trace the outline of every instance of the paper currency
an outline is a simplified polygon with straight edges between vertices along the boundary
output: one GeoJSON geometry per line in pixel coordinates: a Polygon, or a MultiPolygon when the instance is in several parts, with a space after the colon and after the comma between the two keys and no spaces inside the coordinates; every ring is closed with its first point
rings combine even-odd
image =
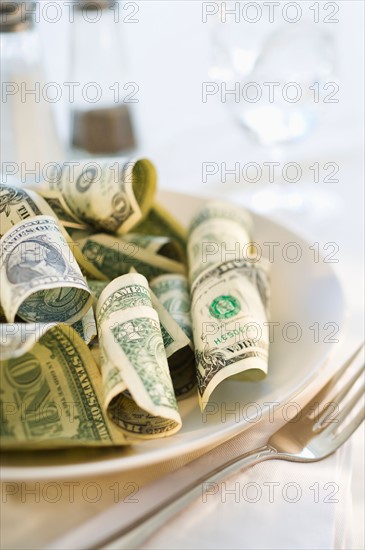
{"type": "Polygon", "coordinates": [[[52,210],[43,198],[33,191],[19,188],[7,185],[0,184],[0,218],[1,222],[0,227],[0,238],[10,229],[20,222],[38,215],[54,215],[52,210]]]}
{"type": "Polygon", "coordinates": [[[56,323],[0,323],[1,360],[14,359],[20,357],[32,349],[32,348],[42,337],[49,330],[58,324],[56,323]]]}
{"type": "MultiPolygon", "coordinates": [[[[158,314],[164,346],[176,398],[179,399],[187,397],[196,386],[196,381],[194,351],[193,345],[191,340],[164,306],[161,301],[150,288],[150,300],[152,305],[158,314]]],[[[107,283],[96,281],[88,281],[89,287],[95,297],[99,298],[107,283]]],[[[129,273],[137,273],[137,271],[132,267],[129,273]]]]}
{"type": "Polygon", "coordinates": [[[158,202],[154,202],[154,203],[148,214],[133,230],[138,233],[146,235],[151,235],[168,237],[176,241],[180,244],[182,250],[185,252],[187,240],[187,230],[169,211],[158,202]]]}
{"type": "Polygon", "coordinates": [[[88,310],[92,304],[92,296],[85,282],[78,265],[54,217],[46,216],[37,216],[19,223],[7,232],[1,239],[0,263],[1,301],[7,320],[12,323],[17,315],[22,319],[29,322],[65,322],[71,324],[79,320],[88,310]]]}
{"type": "Polygon", "coordinates": [[[241,208],[219,201],[211,201],[193,218],[189,228],[188,251],[190,282],[192,283],[200,273],[209,267],[229,260],[243,258],[250,252],[250,234],[252,222],[248,213],[241,208]]]}
{"type": "MultiPolygon", "coordinates": [[[[123,445],[127,443],[120,429],[110,421],[103,407],[103,393],[100,373],[87,346],[71,327],[64,325],[38,325],[10,325],[6,327],[7,353],[8,359],[0,362],[2,418],[0,425],[1,445],[3,449],[49,449],[79,446],[102,446],[123,445]],[[10,341],[21,343],[25,332],[29,336],[22,350],[10,341]]],[[[3,339],[4,329],[1,333],[3,339]]]]}
{"type": "Polygon", "coordinates": [[[0,305],[0,323],[6,323],[7,321],[5,314],[2,307],[1,302],[0,305]]]}
{"type": "Polygon", "coordinates": [[[166,309],[192,342],[193,340],[193,335],[191,317],[191,304],[189,284],[186,276],[177,274],[166,274],[155,278],[149,283],[151,289],[156,295],[166,309]]]}
{"type": "Polygon", "coordinates": [[[94,342],[98,335],[97,331],[96,322],[94,314],[93,308],[91,307],[80,320],[73,324],[72,326],[74,329],[88,345],[94,342]]]}
{"type": "Polygon", "coordinates": [[[89,279],[87,279],[87,282],[90,290],[94,297],[94,305],[96,306],[97,301],[99,298],[102,292],[105,288],[111,281],[110,280],[104,281],[97,281],[89,279]]]}
{"type": "MultiPolygon", "coordinates": [[[[0,236],[2,236],[10,229],[20,222],[33,217],[41,215],[53,216],[57,220],[57,213],[49,206],[55,202],[48,204],[45,199],[36,192],[29,189],[21,189],[17,187],[6,185],[0,185],[0,228],[1,226],[0,236]]],[[[82,255],[79,245],[74,243],[66,229],[60,225],[60,229],[65,239],[71,248],[72,252],[84,274],[94,279],[104,280],[107,279],[104,275],[97,270],[95,266],[82,255]]],[[[71,231],[73,228],[76,232],[76,222],[74,225],[68,224],[67,229],[71,231]]]]}
{"type": "Polygon", "coordinates": [[[179,399],[187,397],[196,386],[196,380],[194,350],[192,342],[150,288],[150,293],[152,304],[158,314],[163,341],[176,398],[179,399]]]}
{"type": "Polygon", "coordinates": [[[237,207],[220,202],[208,203],[193,219],[189,232],[188,246],[190,286],[185,271],[186,230],[162,207],[155,203],[145,220],[137,223],[150,208],[154,191],[144,197],[149,175],[141,176],[142,165],[124,166],[116,188],[111,176],[112,160],[103,159],[99,175],[86,160],[74,173],[73,190],[65,169],[53,188],[42,191],[48,202],[35,192],[2,185],[0,189],[0,209],[3,232],[0,262],[0,300],[9,324],[0,326],[3,361],[1,367],[6,420],[1,427],[1,438],[5,448],[49,448],[76,445],[123,445],[138,440],[168,436],[178,431],[182,424],[175,399],[187,396],[197,383],[201,408],[205,408],[217,386],[226,379],[260,380],[267,372],[269,342],[268,331],[269,277],[268,263],[250,258],[251,221],[249,215],[237,207]],[[118,208],[116,214],[111,199],[121,188],[127,195],[129,213],[123,216],[118,208]],[[43,405],[59,414],[38,417],[43,405]],[[76,422],[69,421],[68,400],[72,405],[76,422]],[[96,228],[119,234],[92,233],[96,228]],[[16,324],[16,315],[29,323],[16,324]],[[91,353],[86,344],[93,344],[91,353]],[[139,273],[129,273],[135,267],[139,273]]]}
{"type": "Polygon", "coordinates": [[[153,308],[147,281],[143,275],[132,273],[115,279],[102,292],[97,305],[96,316],[100,342],[101,360],[105,397],[105,404],[113,421],[119,425],[125,433],[144,438],[153,438],[173,434],[181,428],[181,419],[178,411],[163,343],[158,315],[153,308]]]}
{"type": "Polygon", "coordinates": [[[161,255],[181,263],[185,262],[185,254],[179,242],[169,237],[150,235],[144,235],[136,233],[129,233],[123,236],[123,241],[135,244],[137,246],[155,254],[161,255]]]}
{"type": "Polygon", "coordinates": [[[63,196],[57,191],[46,190],[42,190],[42,197],[48,204],[64,227],[74,229],[84,229],[87,227],[83,221],[78,218],[73,213],[68,206],[63,196]]]}
{"type": "Polygon", "coordinates": [[[269,339],[268,334],[269,264],[264,260],[256,262],[250,259],[248,247],[246,254],[242,253],[251,240],[246,229],[249,222],[246,213],[239,214],[240,210],[228,204],[214,203],[206,206],[192,221],[188,246],[190,266],[192,306],[191,305],[200,406],[203,411],[209,401],[214,390],[223,381],[231,377],[242,380],[259,380],[267,374],[269,339]],[[236,251],[237,256],[234,260],[222,261],[222,251],[236,251]],[[208,249],[212,253],[206,257],[206,262],[202,264],[202,256],[208,249]]]}
{"type": "MultiPolygon", "coordinates": [[[[32,349],[32,348],[42,337],[49,330],[55,326],[59,326],[59,323],[0,323],[0,332],[1,360],[13,359],[21,356],[32,349]]],[[[95,319],[91,308],[80,321],[71,326],[76,331],[86,344],[89,344],[97,335],[95,319]]]]}
{"type": "Polygon", "coordinates": [[[155,169],[152,163],[147,159],[118,161],[111,158],[84,160],[63,163],[62,174],[55,173],[49,177],[48,188],[52,191],[57,191],[61,194],[69,209],[76,218],[87,224],[104,231],[123,234],[130,230],[147,215],[154,198],[157,178],[155,169]]]}
{"type": "Polygon", "coordinates": [[[154,306],[159,316],[165,343],[165,331],[164,324],[169,328],[168,333],[173,333],[173,327],[177,325],[180,330],[175,329],[175,339],[182,344],[184,340],[181,335],[181,331],[187,339],[184,346],[180,345],[180,349],[171,356],[169,356],[168,350],[165,346],[174,387],[177,398],[187,397],[196,386],[195,360],[190,310],[190,296],[187,278],[181,275],[169,274],[155,278],[151,281],[150,286],[151,291],[157,302],[154,306]],[[165,312],[166,321],[161,311],[162,307],[165,312]],[[180,337],[176,336],[180,333],[180,337]]]}
{"type": "Polygon", "coordinates": [[[95,234],[79,240],[77,242],[84,257],[96,267],[98,271],[102,272],[105,276],[111,280],[129,272],[132,266],[149,280],[152,278],[168,272],[185,274],[185,266],[179,262],[170,259],[147,250],[133,243],[125,241],[118,237],[105,234],[95,234]]]}

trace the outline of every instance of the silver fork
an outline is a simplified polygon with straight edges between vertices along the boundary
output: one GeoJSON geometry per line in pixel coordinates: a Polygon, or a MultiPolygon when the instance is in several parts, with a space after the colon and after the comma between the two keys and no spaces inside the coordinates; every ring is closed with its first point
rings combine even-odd
{"type": "Polygon", "coordinates": [[[361,402],[364,395],[364,386],[356,384],[364,370],[364,363],[352,373],[349,379],[345,379],[348,370],[362,349],[363,343],[330,380],[293,419],[282,427],[271,436],[266,445],[235,457],[223,463],[219,450],[224,444],[162,478],[143,487],[138,494],[139,502],[136,507],[120,503],[108,509],[47,547],[53,550],[69,548],[75,550],[101,548],[118,550],[136,548],[162,525],[196,498],[231,474],[268,459],[278,459],[301,462],[310,462],[322,460],[337,450],[353,433],[365,418],[364,404],[361,402]],[[324,403],[321,411],[319,407],[324,403]]]}

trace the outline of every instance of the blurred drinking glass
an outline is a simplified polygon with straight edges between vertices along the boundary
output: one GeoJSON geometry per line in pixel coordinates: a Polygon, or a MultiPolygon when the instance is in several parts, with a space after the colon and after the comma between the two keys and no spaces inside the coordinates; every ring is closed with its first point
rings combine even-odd
{"type": "MultiPolygon", "coordinates": [[[[323,117],[321,113],[324,103],[338,102],[336,95],[338,88],[336,80],[335,45],[333,37],[333,29],[323,21],[315,21],[310,5],[305,9],[300,6],[302,17],[293,24],[282,16],[283,3],[274,3],[277,7],[276,16],[271,18],[265,8],[271,3],[243,2],[219,2],[217,11],[210,18],[210,31],[212,47],[212,62],[209,73],[214,84],[219,84],[220,98],[232,116],[257,146],[245,149],[259,161],[263,157],[270,161],[282,164],[287,161],[289,151],[293,152],[292,144],[309,135],[323,117]]],[[[337,208],[337,201],[333,190],[325,190],[309,183],[288,183],[283,181],[279,183],[267,182],[246,188],[246,201],[254,210],[270,215],[285,211],[294,215],[303,214],[313,217],[322,217],[337,208]]]]}
{"type": "Polygon", "coordinates": [[[242,93],[246,93],[247,101],[232,104],[235,114],[244,127],[258,138],[264,145],[273,145],[293,140],[302,137],[310,131],[318,120],[320,107],[319,94],[328,83],[334,80],[333,42],[330,35],[325,35],[320,30],[304,27],[278,30],[270,36],[263,48],[252,71],[243,82],[242,93]]]}
{"type": "Polygon", "coordinates": [[[319,118],[320,105],[319,94],[328,88],[326,95],[330,98],[331,90],[336,91],[335,72],[335,50],[332,35],[321,24],[315,25],[305,20],[292,24],[275,21],[270,23],[268,18],[261,17],[257,24],[228,17],[224,12],[226,3],[222,1],[220,11],[216,14],[211,26],[213,59],[210,71],[211,78],[221,84],[222,98],[238,121],[256,140],[265,145],[272,146],[288,142],[303,137],[312,129],[319,118]]]}

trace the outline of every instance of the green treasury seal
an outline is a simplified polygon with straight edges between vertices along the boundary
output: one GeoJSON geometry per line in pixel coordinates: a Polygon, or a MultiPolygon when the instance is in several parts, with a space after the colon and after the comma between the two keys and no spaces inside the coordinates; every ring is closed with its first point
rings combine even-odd
{"type": "Polygon", "coordinates": [[[240,303],[235,297],[231,296],[222,295],[215,298],[212,302],[209,308],[209,312],[212,317],[219,319],[228,319],[238,314],[241,308],[240,303]]]}

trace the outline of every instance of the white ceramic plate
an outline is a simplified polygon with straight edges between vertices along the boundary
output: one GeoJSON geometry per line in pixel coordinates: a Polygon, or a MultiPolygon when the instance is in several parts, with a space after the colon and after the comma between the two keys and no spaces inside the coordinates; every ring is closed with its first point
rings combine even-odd
{"type": "MultiPolygon", "coordinates": [[[[184,426],[179,433],[168,438],[117,449],[93,449],[45,452],[3,453],[1,479],[18,480],[89,476],[147,466],[224,441],[238,432],[251,426],[254,419],[267,415],[272,403],[287,403],[317,376],[321,367],[338,337],[335,333],[337,326],[342,328],[344,308],[343,294],[338,280],[330,264],[315,256],[315,252],[302,238],[268,219],[254,215],[254,239],[268,256],[269,246],[262,243],[280,243],[273,248],[271,321],[278,323],[270,350],[269,374],[264,381],[256,383],[229,381],[223,383],[213,395],[214,404],[205,416],[201,414],[196,395],[179,403],[184,426]],[[296,263],[284,259],[285,254],[293,259],[301,250],[301,256],[296,263]],[[298,325],[301,331],[298,341],[294,342],[298,325]]],[[[182,222],[187,225],[193,213],[208,200],[170,192],[160,192],[160,201],[182,222]]]]}

